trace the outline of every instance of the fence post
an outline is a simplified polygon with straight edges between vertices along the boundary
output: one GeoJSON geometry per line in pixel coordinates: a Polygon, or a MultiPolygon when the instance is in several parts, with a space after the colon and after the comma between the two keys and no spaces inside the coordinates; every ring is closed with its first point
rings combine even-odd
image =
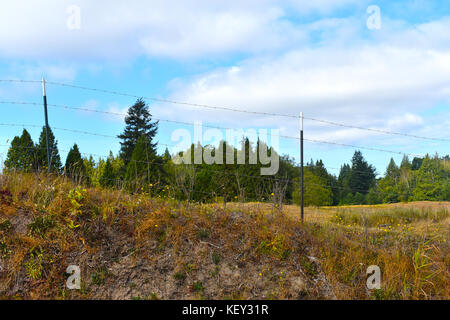
{"type": "Polygon", "coordinates": [[[304,221],[304,171],[303,166],[304,168],[303,160],[304,156],[303,147],[303,112],[300,112],[300,165],[301,185],[301,218],[302,224],[304,221]]]}
{"type": "Polygon", "coordinates": [[[43,97],[44,107],[45,118],[46,136],[47,158],[48,168],[48,172],[50,172],[51,168],[51,158],[50,154],[49,137],[49,128],[48,121],[47,104],[46,89],[45,82],[45,78],[42,78],[43,97]]]}

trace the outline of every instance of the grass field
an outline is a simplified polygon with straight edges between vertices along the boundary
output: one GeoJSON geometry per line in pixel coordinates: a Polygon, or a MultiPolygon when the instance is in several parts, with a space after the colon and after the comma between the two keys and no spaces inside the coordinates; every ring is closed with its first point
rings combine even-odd
{"type": "Polygon", "coordinates": [[[7,299],[279,299],[450,299],[450,260],[448,256],[450,221],[448,202],[423,202],[369,206],[305,208],[305,224],[299,222],[299,207],[286,205],[281,210],[268,203],[186,204],[170,199],[154,199],[145,194],[132,195],[118,190],[84,189],[63,178],[16,174],[0,177],[0,297],[7,299]],[[64,272],[69,264],[79,265],[82,271],[82,290],[69,290],[64,286],[68,275],[64,272]],[[366,270],[372,264],[381,268],[382,285],[380,290],[368,290],[366,286],[366,270]]]}
{"type": "MultiPolygon", "coordinates": [[[[395,204],[305,208],[305,227],[315,241],[315,255],[320,258],[322,268],[338,299],[365,299],[369,296],[378,299],[450,299],[450,260],[449,255],[450,215],[450,202],[413,202],[395,204]],[[379,265],[382,272],[382,289],[369,292],[366,288],[366,270],[369,265],[379,265]]],[[[258,208],[263,212],[276,215],[278,210],[269,204],[233,204],[237,208],[258,208]]],[[[300,219],[299,206],[283,206],[283,213],[296,220],[300,219]]]]}

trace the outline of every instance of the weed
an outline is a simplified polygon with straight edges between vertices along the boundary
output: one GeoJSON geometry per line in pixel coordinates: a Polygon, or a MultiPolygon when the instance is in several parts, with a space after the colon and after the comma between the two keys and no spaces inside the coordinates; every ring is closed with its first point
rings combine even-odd
{"type": "Polygon", "coordinates": [[[29,262],[25,263],[25,267],[26,273],[28,277],[34,280],[40,279],[42,276],[43,267],[44,253],[43,249],[41,249],[37,252],[31,252],[29,262]]]}
{"type": "Polygon", "coordinates": [[[159,300],[158,296],[157,295],[157,294],[152,292],[151,294],[150,292],[149,299],[150,300],[159,300]]]}
{"type": "Polygon", "coordinates": [[[197,281],[193,283],[192,287],[193,291],[198,292],[203,292],[205,288],[204,287],[201,281],[197,281]]]}
{"type": "Polygon", "coordinates": [[[7,242],[1,241],[0,242],[0,257],[3,258],[5,257],[9,254],[10,250],[9,252],[8,247],[6,243],[7,242]]]}
{"type": "Polygon", "coordinates": [[[46,216],[39,216],[34,219],[33,222],[28,225],[29,230],[31,234],[35,234],[41,237],[45,237],[46,232],[55,226],[56,224],[52,216],[48,215],[44,215],[46,216]]]}
{"type": "Polygon", "coordinates": [[[287,258],[290,254],[290,250],[286,244],[284,236],[280,235],[276,235],[273,239],[267,239],[260,242],[258,246],[258,250],[260,254],[277,256],[278,258],[282,259],[282,260],[287,258]]]}
{"type": "Polygon", "coordinates": [[[186,274],[183,272],[177,272],[173,275],[174,279],[175,279],[179,281],[183,281],[186,277],[186,274]]]}
{"type": "Polygon", "coordinates": [[[198,228],[197,234],[197,238],[201,240],[205,240],[209,238],[210,234],[209,230],[204,228],[200,228],[199,230],[198,228]]]}
{"type": "Polygon", "coordinates": [[[86,189],[84,189],[78,186],[78,187],[69,191],[68,198],[69,199],[72,206],[71,211],[72,215],[76,215],[80,213],[81,213],[80,207],[82,206],[82,203],[86,196],[86,189]]]}
{"type": "Polygon", "coordinates": [[[300,260],[300,262],[303,268],[308,275],[313,277],[317,276],[318,272],[316,264],[307,257],[306,256],[302,256],[300,260]]]}
{"type": "Polygon", "coordinates": [[[220,270],[219,266],[216,265],[214,270],[211,272],[211,276],[215,278],[219,274],[219,270],[220,270]]]}
{"type": "Polygon", "coordinates": [[[195,264],[191,263],[187,263],[189,264],[184,264],[184,271],[188,274],[195,270],[195,264]]]}
{"type": "Polygon", "coordinates": [[[102,285],[104,284],[106,279],[109,275],[109,273],[107,269],[105,268],[101,268],[103,269],[98,270],[94,273],[91,276],[91,283],[97,285],[102,285]]]}
{"type": "Polygon", "coordinates": [[[222,257],[220,253],[214,252],[212,254],[212,260],[214,264],[218,265],[222,259],[222,257]]]}
{"type": "Polygon", "coordinates": [[[7,219],[6,219],[1,222],[0,223],[0,231],[7,232],[12,228],[12,226],[11,222],[7,219]]]}

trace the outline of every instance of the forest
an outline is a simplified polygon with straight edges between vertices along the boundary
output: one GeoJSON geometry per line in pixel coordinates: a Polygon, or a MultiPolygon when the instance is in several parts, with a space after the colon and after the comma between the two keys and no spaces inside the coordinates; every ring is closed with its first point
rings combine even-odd
{"type": "MultiPolygon", "coordinates": [[[[167,148],[163,154],[158,154],[155,138],[158,130],[158,122],[153,122],[149,107],[144,100],[139,99],[129,109],[125,121],[125,129],[119,136],[121,148],[119,154],[115,155],[111,152],[107,159],[95,159],[92,155],[84,157],[76,143],[70,150],[63,165],[58,148],[58,142],[50,127],[49,132],[50,170],[48,166],[46,131],[44,126],[36,144],[25,128],[20,136],[13,137],[4,165],[4,171],[38,172],[47,171],[64,176],[89,187],[124,189],[132,193],[146,193],[150,196],[197,202],[271,202],[280,209],[283,204],[300,204],[299,166],[287,155],[281,155],[278,174],[271,176],[260,176],[261,160],[257,158],[257,164],[249,164],[248,157],[260,147],[261,141],[252,142],[243,136],[240,148],[232,147],[235,159],[239,152],[244,152],[246,159],[245,164],[205,164],[177,164],[174,158],[199,151],[209,148],[211,155],[228,147],[225,141],[221,142],[218,147],[195,145],[177,155],[171,154],[167,148]]],[[[322,160],[309,160],[304,169],[304,200],[306,206],[322,206],[391,203],[417,201],[450,201],[450,156],[427,155],[422,158],[416,157],[410,159],[405,155],[399,165],[392,158],[385,172],[378,174],[375,167],[367,162],[360,150],[356,150],[350,162],[342,165],[338,176],[329,173],[322,160]]],[[[269,155],[276,151],[264,145],[269,155]]]]}

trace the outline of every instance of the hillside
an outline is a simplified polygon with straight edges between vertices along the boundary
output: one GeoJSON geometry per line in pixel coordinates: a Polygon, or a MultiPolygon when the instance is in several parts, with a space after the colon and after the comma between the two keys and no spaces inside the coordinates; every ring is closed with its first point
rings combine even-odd
{"type": "Polygon", "coordinates": [[[268,203],[189,204],[171,199],[153,198],[144,193],[132,195],[118,190],[79,187],[65,178],[30,174],[9,174],[0,177],[0,297],[4,299],[336,299],[449,298],[448,280],[449,272],[448,245],[449,203],[417,203],[405,206],[398,205],[307,208],[305,226],[299,222],[297,206],[285,206],[283,213],[268,203]],[[383,289],[370,292],[365,287],[367,265],[379,264],[383,271],[383,289]],[[64,286],[68,276],[65,272],[68,265],[78,265],[81,270],[81,290],[69,290],[64,286]]]}
{"type": "Polygon", "coordinates": [[[175,202],[149,198],[146,194],[132,196],[118,191],[76,188],[69,182],[30,175],[1,177],[0,217],[2,263],[0,294],[5,298],[43,299],[50,298],[89,299],[129,299],[133,298],[188,299],[209,299],[240,298],[249,299],[272,298],[294,299],[303,298],[333,298],[333,294],[327,286],[325,278],[314,261],[307,257],[312,246],[298,222],[287,220],[280,215],[265,215],[259,212],[244,212],[224,209],[220,206],[182,205],[175,202]],[[82,278],[81,291],[65,290],[65,269],[72,264],[80,266],[82,278]],[[301,265],[302,260],[314,269],[314,276],[309,275],[301,265]]]}

